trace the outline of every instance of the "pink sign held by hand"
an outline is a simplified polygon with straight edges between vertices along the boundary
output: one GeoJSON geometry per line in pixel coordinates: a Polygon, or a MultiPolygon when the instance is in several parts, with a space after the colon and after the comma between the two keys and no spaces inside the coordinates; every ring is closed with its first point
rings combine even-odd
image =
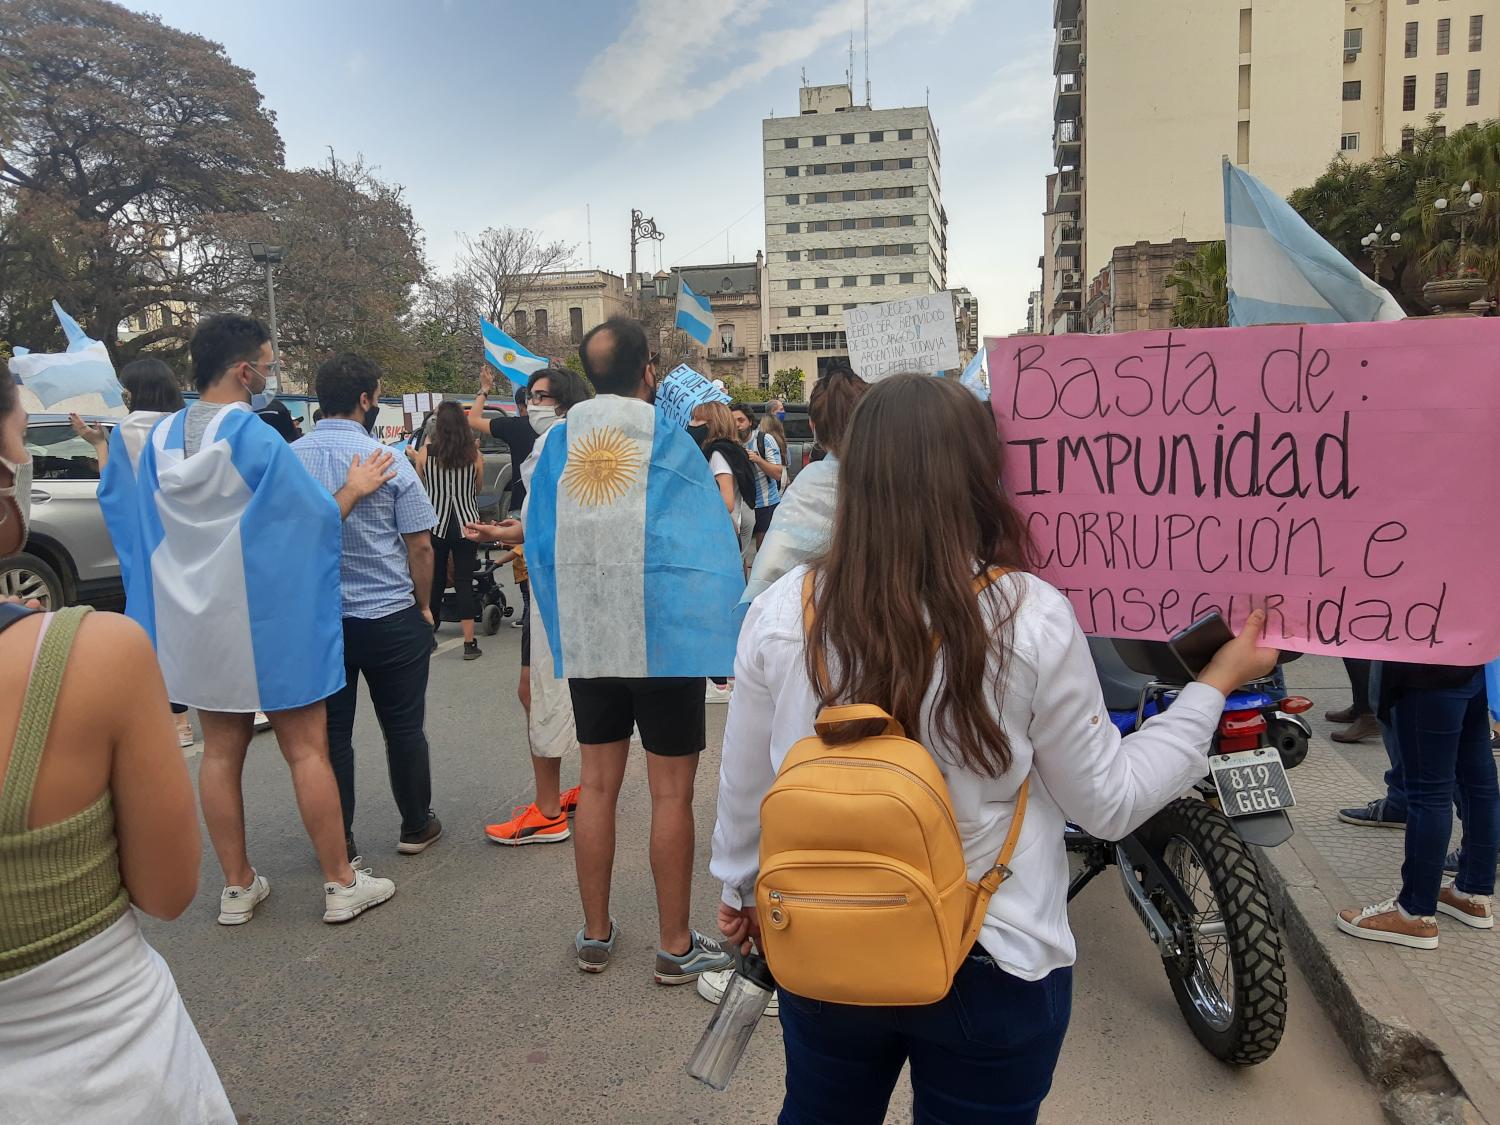
{"type": "Polygon", "coordinates": [[[1025,336],[987,340],[992,405],[1005,451],[1006,485],[1028,517],[1038,573],[1067,594],[1086,633],[1163,640],[1215,609],[1237,627],[1255,605],[1268,609],[1267,642],[1294,651],[1454,665],[1480,664],[1500,655],[1500,606],[1495,569],[1500,538],[1500,320],[1476,318],[1065,336],[1025,336]]]}

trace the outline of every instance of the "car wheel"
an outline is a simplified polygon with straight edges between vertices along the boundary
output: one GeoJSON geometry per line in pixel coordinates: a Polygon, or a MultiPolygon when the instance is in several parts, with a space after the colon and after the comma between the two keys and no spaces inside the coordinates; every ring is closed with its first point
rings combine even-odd
{"type": "Polygon", "coordinates": [[[56,571],[43,560],[33,555],[22,553],[0,561],[0,598],[13,597],[23,601],[38,600],[45,610],[60,610],[65,605],[64,586],[56,571]]]}

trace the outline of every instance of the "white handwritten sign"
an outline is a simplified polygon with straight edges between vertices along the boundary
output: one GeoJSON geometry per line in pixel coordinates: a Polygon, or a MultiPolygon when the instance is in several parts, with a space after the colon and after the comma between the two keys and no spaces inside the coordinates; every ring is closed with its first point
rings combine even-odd
{"type": "Polygon", "coordinates": [[[689,424],[694,409],[699,405],[710,402],[730,402],[730,396],[699,373],[683,363],[671,371],[662,381],[658,388],[656,402],[658,410],[671,420],[684,428],[689,424]]]}
{"type": "Polygon", "coordinates": [[[869,382],[905,371],[927,373],[961,367],[951,291],[944,291],[878,304],[861,306],[845,311],[843,315],[851,365],[857,374],[869,382]]]}

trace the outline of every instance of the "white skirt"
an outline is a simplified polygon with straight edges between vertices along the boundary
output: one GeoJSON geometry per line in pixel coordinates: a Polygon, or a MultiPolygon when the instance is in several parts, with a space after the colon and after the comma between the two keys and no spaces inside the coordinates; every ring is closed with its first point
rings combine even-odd
{"type": "Polygon", "coordinates": [[[531,754],[539,758],[556,758],[577,754],[578,744],[568,681],[555,676],[553,659],[546,631],[539,614],[535,587],[529,600],[531,643],[530,685],[531,703],[528,724],[528,741],[531,754]]]}
{"type": "Polygon", "coordinates": [[[167,965],[143,938],[132,910],[105,931],[43,964],[0,983],[0,1125],[205,1125],[234,1124],[235,1118],[218,1075],[183,1004],[167,965]]]}

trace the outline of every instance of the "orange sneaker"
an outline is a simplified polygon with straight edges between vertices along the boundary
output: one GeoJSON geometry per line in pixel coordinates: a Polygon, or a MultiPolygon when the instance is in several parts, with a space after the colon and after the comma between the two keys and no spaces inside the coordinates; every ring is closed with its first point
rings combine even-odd
{"type": "Polygon", "coordinates": [[[506,822],[490,825],[485,828],[485,837],[498,844],[515,846],[531,844],[563,842],[571,835],[566,813],[554,818],[543,816],[534,803],[527,806],[515,808],[514,817],[506,822]]]}
{"type": "Polygon", "coordinates": [[[572,815],[576,810],[582,785],[571,787],[560,795],[560,807],[563,815],[572,815]]]}

